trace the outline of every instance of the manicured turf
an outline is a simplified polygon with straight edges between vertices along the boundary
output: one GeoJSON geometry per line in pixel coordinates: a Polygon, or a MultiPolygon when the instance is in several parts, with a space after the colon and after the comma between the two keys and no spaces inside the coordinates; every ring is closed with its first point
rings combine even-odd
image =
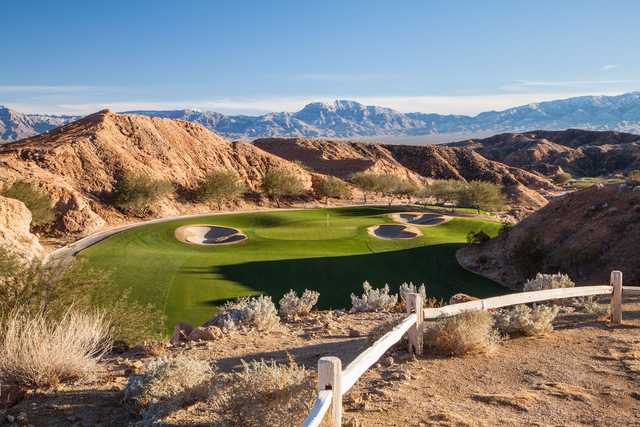
{"type": "Polygon", "coordinates": [[[306,288],[320,290],[319,308],[349,308],[351,292],[361,293],[362,282],[367,279],[375,288],[388,283],[395,292],[403,281],[426,284],[429,296],[447,298],[458,291],[478,296],[487,296],[505,293],[505,289],[491,281],[466,271],[456,263],[455,254],[469,231],[481,229],[491,235],[496,234],[501,224],[470,218],[456,218],[442,225],[422,228],[423,236],[415,239],[381,240],[367,234],[366,228],[372,225],[392,222],[386,214],[399,210],[380,208],[339,208],[221,215],[149,225],[120,233],[83,251],[80,256],[89,260],[89,265],[111,270],[116,286],[132,288],[133,296],[163,307],[168,317],[168,330],[179,320],[198,324],[210,318],[218,305],[238,296],[262,293],[270,294],[276,302],[289,288],[300,292],[306,288]],[[211,224],[236,227],[248,236],[247,240],[233,245],[216,247],[191,245],[177,241],[173,233],[178,226],[189,224],[211,224]]]}

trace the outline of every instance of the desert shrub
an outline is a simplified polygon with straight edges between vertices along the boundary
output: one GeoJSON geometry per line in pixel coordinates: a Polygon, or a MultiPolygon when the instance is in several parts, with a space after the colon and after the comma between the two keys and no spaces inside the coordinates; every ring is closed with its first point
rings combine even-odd
{"type": "Polygon", "coordinates": [[[398,294],[389,294],[389,287],[386,283],[383,288],[374,289],[367,280],[363,284],[363,293],[361,297],[359,297],[352,293],[351,296],[352,305],[351,312],[363,312],[386,311],[392,310],[396,305],[398,301],[398,294]]]}
{"type": "Polygon", "coordinates": [[[546,274],[538,273],[534,279],[531,279],[524,283],[523,290],[526,291],[535,291],[549,289],[564,288],[575,287],[575,284],[568,275],[560,273],[552,274],[546,274]]]}
{"type": "Polygon", "coordinates": [[[98,370],[97,363],[110,348],[111,338],[109,332],[109,324],[102,312],[83,313],[71,307],[60,319],[53,320],[41,312],[30,314],[14,309],[8,316],[0,337],[0,378],[5,382],[37,387],[54,387],[61,382],[89,378],[98,370]]]}
{"type": "Polygon", "coordinates": [[[363,197],[363,202],[367,204],[367,195],[370,193],[375,192],[378,186],[377,179],[377,175],[371,173],[359,172],[352,175],[350,179],[351,183],[361,190],[363,197]]]}
{"type": "Polygon", "coordinates": [[[237,199],[242,195],[246,188],[245,184],[235,172],[219,170],[209,173],[198,185],[195,192],[195,196],[198,201],[205,202],[215,202],[220,210],[222,209],[222,204],[227,201],[232,201],[237,199]]]}
{"type": "Polygon", "coordinates": [[[35,315],[41,312],[54,321],[61,318],[72,305],[77,309],[86,313],[97,308],[104,314],[111,324],[111,332],[114,339],[134,343],[150,338],[159,338],[164,332],[164,314],[152,305],[138,302],[131,297],[128,289],[121,290],[115,289],[108,272],[88,267],[80,260],[50,262],[44,266],[38,259],[27,263],[19,261],[16,257],[5,249],[0,247],[0,331],[6,321],[6,315],[14,309],[19,309],[26,315],[35,315]]]}
{"type": "Polygon", "coordinates": [[[467,234],[466,238],[468,243],[472,244],[476,244],[483,243],[491,239],[491,237],[485,232],[481,230],[479,231],[471,231],[467,234]]]}
{"type": "Polygon", "coordinates": [[[422,188],[413,182],[405,179],[401,179],[396,185],[392,192],[396,196],[400,198],[405,198],[410,201],[413,197],[417,197],[421,192],[422,188]]]}
{"type": "Polygon", "coordinates": [[[147,176],[141,175],[133,175],[129,174],[122,177],[116,182],[113,188],[112,199],[112,204],[123,211],[138,214],[144,214],[152,204],[164,196],[174,191],[174,187],[170,182],[162,180],[155,180],[147,176]]]}
{"type": "Polygon", "coordinates": [[[571,174],[561,171],[554,176],[553,179],[555,183],[560,185],[564,185],[570,182],[572,178],[571,174]]]}
{"type": "Polygon", "coordinates": [[[317,304],[320,294],[319,292],[306,289],[300,297],[298,297],[295,291],[291,290],[283,296],[281,300],[279,301],[280,313],[284,318],[292,318],[304,316],[310,313],[313,307],[317,304]]]}
{"type": "Polygon", "coordinates": [[[52,200],[48,194],[40,190],[30,183],[25,181],[20,180],[14,182],[12,185],[0,192],[2,196],[18,200],[24,203],[27,208],[31,211],[32,217],[32,225],[37,226],[44,225],[50,223],[54,220],[54,213],[52,207],[52,200]]]}
{"type": "Polygon", "coordinates": [[[458,180],[448,179],[446,180],[434,180],[425,190],[425,195],[432,197],[439,203],[444,205],[449,204],[452,206],[452,210],[461,202],[463,193],[465,186],[465,182],[458,180]]]}
{"type": "Polygon", "coordinates": [[[270,296],[260,296],[258,297],[244,297],[228,303],[222,306],[216,315],[211,321],[207,322],[208,325],[214,325],[222,328],[226,330],[245,329],[250,330],[252,329],[265,332],[272,330],[277,327],[280,323],[276,308],[272,301],[270,296]]]}
{"type": "Polygon", "coordinates": [[[491,316],[488,312],[482,311],[468,311],[455,316],[429,323],[425,329],[425,336],[424,341],[426,346],[436,353],[448,355],[460,355],[473,352],[488,352],[493,350],[499,339],[497,334],[493,327],[493,321],[491,316]]]}
{"type": "Polygon", "coordinates": [[[280,207],[280,202],[282,197],[298,196],[303,194],[305,191],[304,184],[295,173],[283,168],[274,168],[268,170],[262,180],[261,185],[262,192],[272,199],[276,201],[277,206],[280,207]]]}
{"type": "Polygon", "coordinates": [[[418,287],[411,282],[407,283],[406,282],[400,285],[399,292],[399,296],[402,303],[403,307],[406,307],[406,295],[410,293],[419,293],[422,297],[423,303],[427,303],[426,289],[424,284],[422,284],[418,287]]]}
{"type": "Polygon", "coordinates": [[[212,391],[214,382],[214,371],[207,361],[197,360],[181,355],[173,359],[160,358],[153,360],[146,365],[142,374],[130,376],[124,391],[125,401],[132,404],[142,415],[143,421],[150,424],[167,414],[189,404],[208,398],[212,391]]]}
{"type": "Polygon", "coordinates": [[[268,362],[261,360],[259,361],[243,362],[243,370],[230,377],[230,387],[227,391],[224,408],[224,413],[228,419],[228,425],[240,425],[249,427],[276,426],[289,426],[300,425],[306,416],[313,402],[315,393],[312,376],[305,368],[290,360],[288,365],[279,365],[274,361],[268,362]]]}
{"type": "Polygon", "coordinates": [[[327,177],[319,178],[318,180],[314,181],[313,186],[314,191],[318,197],[325,199],[325,204],[328,204],[328,199],[331,198],[346,199],[351,197],[351,189],[348,184],[336,177],[329,176],[327,177]]]}
{"type": "Polygon", "coordinates": [[[599,304],[597,297],[588,296],[586,297],[580,297],[574,299],[574,304],[579,310],[583,312],[600,316],[606,315],[610,313],[610,304],[599,304]]]}
{"type": "Polygon", "coordinates": [[[494,314],[494,325],[496,329],[502,333],[511,335],[514,334],[522,334],[528,336],[543,335],[553,330],[553,320],[557,317],[559,310],[559,306],[536,305],[532,308],[524,304],[518,305],[510,309],[503,309],[497,310],[494,314]]]}

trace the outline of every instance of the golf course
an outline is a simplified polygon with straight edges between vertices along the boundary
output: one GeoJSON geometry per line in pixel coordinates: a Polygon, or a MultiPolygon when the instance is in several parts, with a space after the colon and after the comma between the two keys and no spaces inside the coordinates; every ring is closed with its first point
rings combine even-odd
{"type": "Polygon", "coordinates": [[[361,294],[363,281],[367,280],[376,288],[388,283],[394,293],[403,282],[425,283],[428,296],[446,299],[455,293],[462,292],[481,297],[506,293],[506,289],[491,281],[462,269],[455,259],[455,251],[466,243],[467,232],[482,230],[492,236],[497,234],[501,224],[480,218],[454,217],[441,224],[417,227],[420,232],[410,238],[380,238],[366,231],[372,226],[395,223],[390,214],[407,211],[401,208],[352,207],[302,210],[288,210],[214,215],[145,225],[120,232],[84,250],[79,254],[89,265],[109,271],[115,286],[131,289],[132,296],[162,308],[167,316],[167,331],[177,322],[202,323],[215,313],[216,307],[233,298],[261,293],[271,295],[276,303],[290,288],[300,292],[306,288],[320,291],[319,308],[350,308],[350,293],[361,294]],[[224,227],[242,233],[243,238],[230,244],[194,244],[176,237],[176,230],[192,224],[197,231],[203,224],[224,227]]]}

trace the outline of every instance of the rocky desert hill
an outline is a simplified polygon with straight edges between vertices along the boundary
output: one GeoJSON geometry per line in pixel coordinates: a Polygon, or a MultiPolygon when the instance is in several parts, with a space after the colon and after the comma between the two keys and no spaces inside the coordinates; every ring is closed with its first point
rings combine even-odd
{"type": "Polygon", "coordinates": [[[464,147],[475,151],[488,159],[495,160],[516,167],[551,175],[563,170],[579,177],[586,176],[590,177],[621,173],[640,168],[640,135],[610,131],[592,131],[573,129],[564,131],[535,131],[520,133],[506,133],[483,139],[475,139],[446,144],[451,147],[464,147]]]}
{"type": "Polygon", "coordinates": [[[595,186],[563,196],[550,202],[547,206],[526,218],[507,232],[483,244],[467,246],[458,252],[458,261],[466,268],[515,289],[521,288],[524,281],[539,272],[555,273],[560,272],[567,273],[577,282],[583,284],[607,284],[611,270],[622,270],[625,275],[625,283],[634,284],[640,282],[640,259],[637,255],[637,245],[640,240],[640,186],[624,185],[595,186]]]}
{"type": "Polygon", "coordinates": [[[282,158],[300,162],[315,172],[333,175],[344,178],[356,172],[391,173],[414,180],[444,179],[477,180],[489,181],[503,185],[510,196],[514,205],[535,209],[545,205],[547,201],[540,193],[557,190],[555,186],[543,176],[487,159],[467,148],[454,148],[434,145],[420,146],[372,144],[360,142],[301,138],[269,138],[254,140],[253,145],[282,158]]]}
{"type": "MultiPolygon", "coordinates": [[[[116,179],[126,174],[143,174],[156,179],[169,179],[179,190],[191,188],[209,171],[222,168],[236,171],[246,182],[250,188],[255,188],[266,171],[273,167],[285,167],[295,171],[309,186],[311,181],[309,174],[298,166],[263,151],[249,144],[228,142],[199,125],[184,121],[115,114],[105,110],[47,133],[0,147],[0,184],[20,179],[31,181],[48,192],[53,198],[57,215],[55,228],[64,233],[88,234],[104,226],[121,220],[123,216],[107,204],[116,179]]],[[[206,209],[172,196],[153,208],[153,214],[162,216],[206,209]]]]}

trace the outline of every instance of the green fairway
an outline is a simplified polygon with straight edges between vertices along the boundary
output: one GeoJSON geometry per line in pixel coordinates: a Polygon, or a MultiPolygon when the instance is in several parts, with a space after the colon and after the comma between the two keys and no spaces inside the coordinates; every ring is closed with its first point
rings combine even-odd
{"type": "Polygon", "coordinates": [[[471,230],[483,230],[492,236],[496,234],[501,224],[472,218],[455,218],[448,222],[434,227],[420,227],[424,235],[415,239],[383,240],[370,236],[365,229],[372,225],[392,222],[387,214],[401,210],[362,207],[229,214],[152,224],[119,233],[83,251],[80,256],[88,260],[89,265],[110,270],[116,286],[131,288],[134,297],[162,307],[168,316],[168,330],[179,320],[198,324],[210,318],[218,305],[238,296],[262,293],[271,295],[275,302],[290,289],[301,291],[306,288],[318,290],[321,294],[318,308],[349,308],[351,292],[360,293],[363,280],[367,280],[376,288],[388,283],[395,292],[402,282],[426,283],[428,295],[446,299],[457,291],[479,296],[488,296],[505,293],[505,289],[491,281],[462,269],[456,262],[455,253],[471,230]],[[236,244],[216,247],[185,244],[175,240],[175,228],[186,224],[212,224],[239,228],[249,239],[236,244]]]}

